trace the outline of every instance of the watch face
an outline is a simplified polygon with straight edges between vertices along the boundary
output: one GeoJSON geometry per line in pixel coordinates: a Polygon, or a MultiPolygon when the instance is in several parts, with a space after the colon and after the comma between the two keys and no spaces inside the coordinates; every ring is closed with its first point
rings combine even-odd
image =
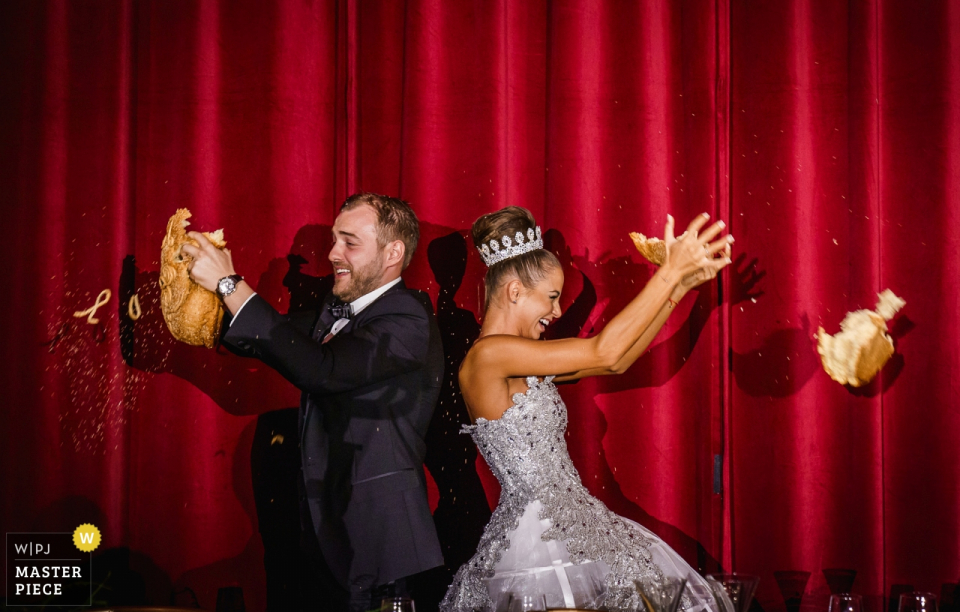
{"type": "Polygon", "coordinates": [[[224,278],[219,281],[218,286],[219,292],[224,295],[227,295],[233,292],[234,288],[234,283],[232,279],[228,278],[224,278]]]}

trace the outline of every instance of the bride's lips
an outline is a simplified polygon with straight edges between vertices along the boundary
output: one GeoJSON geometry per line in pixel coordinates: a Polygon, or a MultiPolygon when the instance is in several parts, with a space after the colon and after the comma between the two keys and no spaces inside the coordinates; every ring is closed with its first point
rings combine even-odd
{"type": "Polygon", "coordinates": [[[550,319],[542,318],[538,322],[538,329],[541,334],[545,332],[550,323],[550,319]]]}

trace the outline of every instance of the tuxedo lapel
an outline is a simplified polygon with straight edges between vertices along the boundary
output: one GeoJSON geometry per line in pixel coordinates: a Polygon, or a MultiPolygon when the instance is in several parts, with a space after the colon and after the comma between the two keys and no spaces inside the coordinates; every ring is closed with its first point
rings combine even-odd
{"type": "MultiPolygon", "coordinates": [[[[311,335],[314,340],[318,340],[322,338],[332,326],[335,321],[329,307],[335,299],[332,293],[326,296],[320,307],[320,314],[311,335]]],[[[301,402],[301,408],[299,416],[299,435],[301,446],[303,443],[307,422],[311,415],[313,405],[314,403],[308,394],[304,393],[301,402]]]]}

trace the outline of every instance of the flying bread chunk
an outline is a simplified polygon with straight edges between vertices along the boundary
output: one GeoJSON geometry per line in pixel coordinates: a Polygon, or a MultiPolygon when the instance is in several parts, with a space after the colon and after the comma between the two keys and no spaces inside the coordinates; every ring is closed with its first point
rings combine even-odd
{"type": "Polygon", "coordinates": [[[895,295],[891,290],[887,289],[878,295],[879,299],[874,312],[864,309],[848,313],[840,325],[841,331],[831,337],[822,327],[818,328],[818,344],[817,349],[824,369],[831,378],[842,384],[858,387],[869,384],[894,353],[892,338],[888,334],[887,322],[905,305],[905,301],[895,295]]]}
{"type": "MultiPolygon", "coordinates": [[[[164,319],[172,335],[178,340],[194,346],[216,347],[219,338],[223,316],[223,305],[216,294],[203,288],[188,276],[188,266],[192,259],[180,252],[184,244],[198,245],[197,241],[187,236],[185,228],[191,224],[187,219],[193,216],[188,209],[181,208],[168,221],[167,232],[161,247],[161,263],[159,283],[161,291],[160,301],[164,319]]],[[[222,229],[212,232],[202,233],[218,248],[226,247],[222,229]]]]}

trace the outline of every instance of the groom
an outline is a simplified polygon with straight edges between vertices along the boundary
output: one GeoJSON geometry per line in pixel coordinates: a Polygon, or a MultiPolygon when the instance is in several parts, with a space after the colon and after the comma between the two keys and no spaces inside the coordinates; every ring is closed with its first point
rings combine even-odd
{"type": "Polygon", "coordinates": [[[424,471],[425,437],[443,378],[443,349],[430,301],[423,292],[407,290],[400,276],[412,258],[419,236],[419,222],[409,205],[399,199],[362,192],[346,199],[333,227],[333,245],[329,254],[335,278],[332,294],[327,296],[320,312],[281,316],[235,272],[229,250],[218,250],[198,232],[189,233],[201,246],[184,245],[182,252],[193,258],[189,274],[200,285],[219,294],[232,317],[222,341],[241,354],[261,359],[302,391],[299,424],[302,465],[301,494],[301,524],[304,529],[304,547],[312,561],[310,609],[363,611],[377,606],[382,595],[417,595],[418,582],[430,583],[423,572],[444,564],[427,500],[424,471]]]}

